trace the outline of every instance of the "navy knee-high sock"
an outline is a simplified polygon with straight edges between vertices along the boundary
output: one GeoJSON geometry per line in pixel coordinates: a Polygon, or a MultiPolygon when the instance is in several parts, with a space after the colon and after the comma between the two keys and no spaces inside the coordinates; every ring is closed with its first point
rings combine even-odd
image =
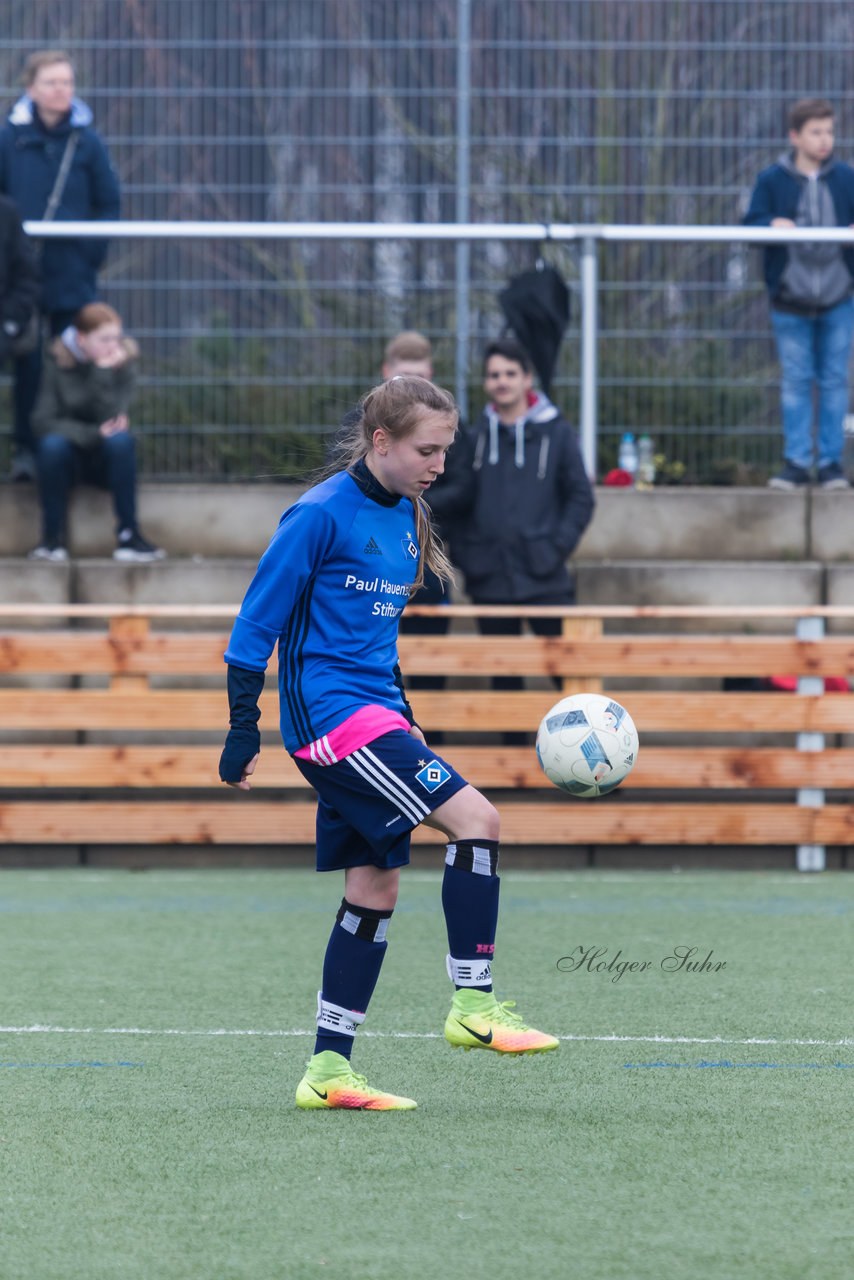
{"type": "Polygon", "coordinates": [[[359,906],[342,899],[325,955],[321,990],[318,994],[317,1031],[314,1053],[331,1050],[349,1058],[357,1025],[362,1021],[377,982],[387,946],[386,934],[392,910],[376,910],[359,906]]]}
{"type": "Polygon", "coordinates": [[[466,987],[492,991],[491,969],[497,925],[500,880],[497,874],[498,842],[484,839],[462,840],[448,844],[442,890],[442,904],[445,915],[450,954],[448,963],[449,973],[457,988],[466,987]]]}

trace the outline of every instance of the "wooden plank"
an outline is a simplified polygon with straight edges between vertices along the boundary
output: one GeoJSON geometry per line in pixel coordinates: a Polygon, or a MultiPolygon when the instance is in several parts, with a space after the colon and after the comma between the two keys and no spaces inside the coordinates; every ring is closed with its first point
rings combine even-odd
{"type": "MultiPolygon", "coordinates": [[[[116,649],[143,645],[150,635],[150,626],[149,619],[140,617],[115,617],[110,620],[109,633],[110,650],[115,654],[116,649]]],[[[123,672],[110,675],[110,690],[132,693],[145,691],[148,686],[147,674],[123,672]]]]}
{"type": "MultiPolygon", "coordinates": [[[[591,638],[523,637],[401,637],[399,647],[403,675],[420,673],[464,675],[503,674],[544,675],[577,679],[584,677],[685,677],[764,676],[776,674],[837,676],[854,674],[854,639],[830,636],[818,641],[802,641],[789,636],[595,635],[591,638]]],[[[573,620],[580,629],[586,620],[573,620]]]]}
{"type": "MultiPolygon", "coordinates": [[[[570,629],[564,637],[401,636],[399,646],[403,673],[478,677],[496,674],[544,675],[592,686],[604,676],[641,677],[758,676],[772,674],[854,675],[854,640],[832,636],[819,641],[801,641],[788,636],[600,635],[600,619],[568,617],[563,625],[570,629]]],[[[150,632],[146,618],[114,618],[109,633],[68,630],[49,632],[7,632],[0,634],[0,674],[217,675],[224,677],[223,653],[228,639],[227,632],[150,632]]]]}
{"type": "MultiPolygon", "coordinates": [[[[803,617],[814,617],[848,619],[854,618],[854,606],[792,605],[746,605],[740,604],[706,605],[625,605],[576,604],[572,606],[524,606],[525,616],[552,617],[576,616],[618,620],[643,618],[708,619],[748,621],[753,618],[776,619],[780,620],[803,617]]],[[[442,616],[467,618],[481,616],[518,616],[520,607],[516,604],[503,606],[476,606],[468,604],[437,606],[406,606],[411,613],[434,616],[439,608],[442,616]]],[[[44,606],[55,609],[61,614],[62,606],[44,606]]],[[[0,604],[0,617],[5,612],[0,604]]]]}
{"type": "Polygon", "coordinates": [[[716,693],[624,691],[613,694],[630,712],[641,734],[652,732],[736,733],[741,732],[803,732],[848,733],[854,729],[854,699],[848,694],[825,694],[814,697],[783,693],[716,693]]]}
{"type": "Polygon", "coordinates": [[[29,618],[46,619],[62,618],[93,619],[109,619],[115,617],[143,617],[151,619],[201,619],[205,618],[226,619],[229,625],[238,612],[239,604],[163,604],[81,603],[17,603],[0,601],[0,617],[20,620],[29,618]]]}
{"type": "MultiPolygon", "coordinates": [[[[804,731],[845,733],[854,731],[854,698],[845,694],[828,694],[812,697],[781,693],[721,693],[717,692],[605,690],[624,705],[632,716],[640,732],[642,746],[645,734],[678,732],[735,734],[740,732],[791,733],[804,731]]],[[[526,691],[519,693],[464,691],[445,692],[415,691],[411,699],[416,719],[428,735],[431,730],[475,731],[494,730],[535,731],[542,718],[557,699],[555,693],[526,691]]]]}
{"type": "MultiPolygon", "coordinates": [[[[795,845],[803,843],[841,843],[840,839],[817,839],[822,832],[852,830],[854,811],[849,805],[817,810],[782,804],[694,804],[674,805],[621,803],[614,795],[605,801],[566,800],[556,804],[515,804],[502,806],[502,842],[506,845],[548,845],[571,846],[605,844],[638,845],[795,845]]],[[[37,804],[26,802],[0,804],[0,841],[16,844],[313,844],[316,805],[301,803],[273,803],[260,801],[249,794],[235,803],[103,802],[37,804]]],[[[440,833],[421,827],[414,833],[417,843],[444,843],[440,833]]]]}
{"type": "Polygon", "coordinates": [[[59,802],[47,804],[0,804],[0,840],[7,843],[94,844],[298,844],[315,842],[315,803],[276,804],[165,802],[96,802],[59,802]]]}
{"type": "MultiPolygon", "coordinates": [[[[96,790],[110,788],[146,789],[157,788],[172,789],[211,788],[224,794],[225,788],[218,775],[218,765],[221,747],[218,743],[210,746],[104,745],[0,745],[0,792],[25,788],[80,789],[96,790]]],[[[281,746],[265,748],[253,788],[310,788],[291,759],[281,746]]]]}
{"type": "Polygon", "coordinates": [[[737,748],[718,747],[676,748],[644,746],[639,753],[637,762],[622,790],[651,789],[689,789],[698,788],[744,790],[814,788],[854,788],[854,749],[830,748],[823,752],[800,752],[794,749],[765,747],[737,748]]]}
{"type": "Polygon", "coordinates": [[[816,842],[813,838],[815,811],[790,804],[632,804],[616,794],[606,800],[578,800],[568,797],[565,804],[520,804],[501,806],[501,839],[503,844],[526,845],[569,845],[608,844],[631,845],[793,845],[816,842]]]}
{"type": "MultiPolygon", "coordinates": [[[[579,642],[587,640],[597,644],[602,640],[603,624],[600,618],[582,618],[574,617],[563,617],[561,624],[561,640],[573,644],[573,652],[577,652],[579,642]]],[[[564,675],[561,681],[561,691],[564,697],[583,692],[601,693],[602,689],[601,673],[593,673],[585,675],[577,674],[564,675]]],[[[578,671],[578,664],[574,660],[568,669],[574,673],[578,671]]]]}
{"type": "MultiPolygon", "coordinates": [[[[220,746],[109,745],[21,745],[0,745],[0,792],[25,788],[137,789],[224,788],[217,775],[220,746]]],[[[854,749],[830,749],[821,753],[806,753],[784,748],[644,747],[630,776],[622,788],[623,794],[640,790],[727,789],[735,790],[792,789],[803,787],[854,789],[854,749]]],[[[436,748],[473,785],[486,790],[551,790],[530,747],[452,746],[436,748]]],[[[265,747],[253,781],[253,789],[307,788],[307,784],[288,754],[279,746],[265,747]]]]}
{"type": "Polygon", "coordinates": [[[814,812],[816,813],[812,840],[803,842],[827,845],[838,845],[849,846],[854,845],[854,806],[832,804],[814,812]]]}
{"type": "MultiPolygon", "coordinates": [[[[525,614],[547,617],[577,616],[610,619],[657,618],[738,620],[812,617],[854,619],[854,606],[814,606],[792,604],[788,605],[617,605],[525,606],[525,614]]],[[[232,604],[153,604],[135,605],[114,603],[94,604],[65,603],[27,604],[0,601],[0,617],[19,619],[85,618],[90,619],[120,616],[144,616],[152,619],[209,618],[233,620],[239,609],[239,601],[232,604]]],[[[443,617],[518,616],[518,606],[474,606],[467,603],[447,606],[407,606],[413,615],[436,616],[439,609],[443,617]]]]}
{"type": "MultiPolygon", "coordinates": [[[[0,727],[9,730],[31,730],[224,731],[228,721],[225,688],[212,690],[158,690],[130,693],[85,689],[0,689],[0,727]]],[[[839,733],[854,732],[854,697],[837,693],[811,697],[782,693],[738,693],[618,690],[609,692],[626,706],[642,734],[680,732],[733,734],[741,732],[792,733],[801,731],[839,733]]],[[[416,718],[426,733],[445,730],[459,732],[536,731],[542,717],[559,698],[558,691],[491,692],[491,691],[415,691],[411,699],[416,718]]],[[[261,699],[262,727],[272,730],[279,726],[278,697],[270,678],[261,699]]]]}
{"type": "Polygon", "coordinates": [[[135,636],[124,626],[108,633],[98,632],[63,631],[48,633],[8,633],[0,635],[0,673],[18,675],[40,674],[131,675],[220,675],[225,682],[223,655],[228,639],[228,633],[149,633],[145,619],[118,619],[122,623],[142,624],[144,632],[135,636]]]}
{"type": "MultiPolygon", "coordinates": [[[[98,689],[56,690],[0,689],[0,724],[4,729],[25,730],[43,729],[60,730],[90,729],[136,731],[215,731],[225,733],[228,721],[227,697],[224,684],[222,690],[156,690],[129,693],[98,689]]],[[[261,706],[265,728],[276,729],[279,722],[277,694],[269,689],[262,695],[261,706]]]]}

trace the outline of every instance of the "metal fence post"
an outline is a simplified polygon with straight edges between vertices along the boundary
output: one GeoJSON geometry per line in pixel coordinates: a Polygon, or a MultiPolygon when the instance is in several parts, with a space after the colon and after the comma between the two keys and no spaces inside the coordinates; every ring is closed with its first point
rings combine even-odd
{"type": "Polygon", "coordinates": [[[585,235],[581,241],[580,260],[581,311],[580,392],[579,418],[581,453],[589,476],[595,480],[597,473],[597,336],[598,244],[594,237],[585,235]]]}
{"type": "MultiPolygon", "coordinates": [[[[457,73],[457,154],[456,177],[456,222],[461,225],[469,223],[471,95],[471,17],[470,0],[458,0],[457,73]]],[[[455,376],[455,395],[463,422],[468,420],[468,356],[470,317],[469,297],[470,283],[470,246],[467,240],[457,240],[455,256],[456,297],[455,376]]]]}
{"type": "MultiPolygon", "coordinates": [[[[826,868],[826,853],[824,845],[798,845],[796,852],[796,866],[799,871],[820,871],[826,868]]],[[[796,620],[796,635],[799,640],[821,640],[825,633],[825,625],[823,617],[805,617],[796,620]]],[[[805,807],[822,808],[825,801],[825,790],[816,788],[800,788],[797,793],[797,805],[805,807]]],[[[825,749],[824,733],[802,732],[797,735],[797,749],[801,751],[819,752],[825,749]]],[[[797,696],[815,696],[824,693],[824,677],[800,676],[797,682],[797,696]]]]}

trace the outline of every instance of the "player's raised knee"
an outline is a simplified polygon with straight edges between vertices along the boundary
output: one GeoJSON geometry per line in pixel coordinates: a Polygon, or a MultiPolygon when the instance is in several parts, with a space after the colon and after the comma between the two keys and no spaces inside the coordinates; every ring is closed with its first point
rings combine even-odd
{"type": "Polygon", "coordinates": [[[444,804],[437,808],[431,816],[434,821],[429,825],[436,825],[453,839],[486,839],[498,841],[500,834],[500,819],[498,811],[484,796],[471,785],[467,785],[444,804]]]}

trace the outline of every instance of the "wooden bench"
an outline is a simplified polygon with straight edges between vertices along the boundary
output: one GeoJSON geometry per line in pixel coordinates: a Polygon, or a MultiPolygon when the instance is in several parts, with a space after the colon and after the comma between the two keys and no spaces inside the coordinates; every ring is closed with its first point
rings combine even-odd
{"type": "MultiPolygon", "coordinates": [[[[809,678],[854,673],[854,636],[793,636],[794,618],[854,617],[849,609],[618,609],[538,610],[563,616],[561,637],[482,637],[471,631],[440,636],[400,636],[401,665],[406,675],[443,675],[447,688],[412,692],[413,705],[423,730],[453,735],[452,745],[439,748],[470,781],[500,802],[503,842],[520,846],[779,845],[805,849],[818,866],[824,846],[848,846],[854,836],[854,749],[838,742],[854,728],[854,699],[843,693],[721,692],[722,677],[784,673],[809,678]],[[500,746],[503,731],[534,731],[546,710],[565,692],[602,688],[627,705],[640,731],[640,757],[627,783],[607,798],[587,802],[564,795],[545,781],[532,748],[500,746]],[[729,621],[728,633],[637,634],[638,618],[729,621]],[[492,692],[488,678],[502,673],[529,677],[524,691],[492,692]],[[772,619],[789,634],[743,634],[746,623],[772,619]]],[[[120,844],[303,845],[314,842],[314,798],[277,739],[278,714],[275,667],[271,667],[262,701],[264,749],[251,794],[237,793],[218,782],[217,763],[227,720],[222,654],[234,608],[0,606],[0,838],[9,845],[120,844]],[[212,630],[175,630],[204,621],[212,630]]],[[[463,621],[480,612],[512,613],[455,606],[447,614],[463,621]]],[[[438,834],[421,828],[414,838],[435,843],[438,834]]]]}

